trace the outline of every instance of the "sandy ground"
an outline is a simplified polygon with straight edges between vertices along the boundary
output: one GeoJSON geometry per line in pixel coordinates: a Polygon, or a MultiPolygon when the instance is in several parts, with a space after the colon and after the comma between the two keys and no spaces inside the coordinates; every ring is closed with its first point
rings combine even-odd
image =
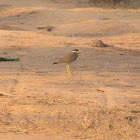
{"type": "Polygon", "coordinates": [[[119,10],[105,9],[90,7],[84,3],[78,4],[82,1],[58,0],[31,0],[27,2],[23,0],[0,0],[0,56],[5,57],[20,58],[20,62],[1,62],[0,65],[0,130],[0,140],[17,140],[21,139],[40,140],[47,140],[88,139],[112,139],[117,140],[121,138],[128,139],[138,139],[140,136],[140,71],[140,10],[119,10]],[[52,63],[58,60],[65,54],[70,52],[74,47],[81,51],[78,60],[71,65],[72,76],[68,77],[66,71],[65,64],[53,65],[52,63]],[[106,43],[115,47],[97,48],[92,44],[97,40],[101,40],[106,43]],[[48,27],[52,27],[52,31],[48,31],[48,27]]]}

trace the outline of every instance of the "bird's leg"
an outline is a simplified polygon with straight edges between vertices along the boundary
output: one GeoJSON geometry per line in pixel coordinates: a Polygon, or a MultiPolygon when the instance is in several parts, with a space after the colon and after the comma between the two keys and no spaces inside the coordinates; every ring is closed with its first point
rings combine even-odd
{"type": "Polygon", "coordinates": [[[70,73],[69,64],[68,66],[68,75],[71,76],[71,71],[70,73]]]}
{"type": "Polygon", "coordinates": [[[68,75],[69,75],[68,66],[67,64],[66,67],[68,75]]]}
{"type": "Polygon", "coordinates": [[[69,65],[66,65],[67,71],[68,72],[68,76],[71,76],[71,71],[70,73],[69,65]]]}

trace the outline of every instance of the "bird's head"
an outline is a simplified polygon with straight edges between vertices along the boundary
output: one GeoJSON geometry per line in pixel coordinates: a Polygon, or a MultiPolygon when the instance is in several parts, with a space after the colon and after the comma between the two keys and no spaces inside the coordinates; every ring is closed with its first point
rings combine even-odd
{"type": "Polygon", "coordinates": [[[78,54],[80,53],[78,49],[74,49],[74,50],[71,51],[78,54]]]}

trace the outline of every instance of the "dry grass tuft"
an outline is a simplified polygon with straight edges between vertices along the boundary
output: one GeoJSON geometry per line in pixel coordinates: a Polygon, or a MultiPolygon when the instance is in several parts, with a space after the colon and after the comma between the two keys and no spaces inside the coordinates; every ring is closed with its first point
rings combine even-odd
{"type": "MultiPolygon", "coordinates": [[[[39,114],[40,112],[36,112],[36,114],[33,114],[32,118],[28,117],[24,119],[18,121],[13,117],[17,118],[15,116],[8,118],[5,120],[0,119],[0,125],[4,127],[1,128],[7,128],[8,131],[24,133],[29,133],[33,134],[38,133],[58,135],[62,135],[82,138],[91,137],[97,138],[118,137],[139,137],[140,135],[140,113],[137,111],[133,111],[136,110],[140,110],[140,105],[136,104],[133,105],[121,107],[120,108],[116,107],[109,109],[102,107],[91,107],[85,106],[80,110],[74,114],[68,109],[69,110],[59,110],[59,112],[56,112],[55,115],[49,114],[43,115],[45,114],[39,114]],[[36,117],[38,113],[40,117],[36,117]]],[[[43,103],[35,104],[36,105],[49,105],[47,101],[47,103],[43,101],[43,103]]],[[[57,108],[58,103],[57,102],[54,106],[57,108]]]]}
{"type": "Polygon", "coordinates": [[[140,7],[140,1],[138,0],[89,0],[90,5],[95,6],[104,7],[108,8],[106,7],[110,8],[108,7],[115,8],[126,8],[139,9],[140,7]]]}

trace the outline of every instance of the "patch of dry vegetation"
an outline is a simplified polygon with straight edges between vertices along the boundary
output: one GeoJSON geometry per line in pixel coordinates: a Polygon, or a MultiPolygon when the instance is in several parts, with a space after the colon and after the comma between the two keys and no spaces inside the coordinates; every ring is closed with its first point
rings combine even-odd
{"type": "Polygon", "coordinates": [[[89,0],[89,3],[93,6],[105,7],[120,8],[132,8],[136,9],[140,8],[140,1],[138,0],[89,0]]]}
{"type": "Polygon", "coordinates": [[[4,4],[0,4],[0,11],[7,8],[11,6],[12,5],[4,4]]]}
{"type": "Polygon", "coordinates": [[[17,99],[16,103],[19,105],[45,105],[49,106],[60,105],[58,104],[62,105],[75,104],[82,104],[82,103],[81,101],[77,101],[77,100],[73,98],[69,98],[58,96],[48,96],[44,97],[37,95],[39,96],[28,96],[21,100],[20,99],[20,103],[17,99]]]}
{"type": "MultiPolygon", "coordinates": [[[[1,128],[6,128],[6,131],[11,132],[27,133],[31,134],[40,133],[52,135],[60,135],[76,137],[83,138],[92,137],[96,138],[119,137],[140,137],[140,105],[136,104],[132,104],[128,106],[119,107],[115,107],[111,109],[103,108],[105,107],[84,105],[79,104],[73,108],[71,107],[76,104],[70,99],[68,99],[61,97],[49,97],[45,98],[41,97],[28,97],[21,102],[23,103],[14,102],[15,105],[22,106],[28,106],[29,110],[32,110],[32,108],[36,108],[35,113],[34,111],[30,117],[30,113],[25,117],[21,119],[18,114],[14,114],[10,113],[5,116],[0,118],[0,124],[1,128]],[[44,110],[49,108],[48,112],[42,112],[38,109],[44,108],[44,110]],[[78,111],[74,110],[78,107],[80,108],[78,111]],[[51,107],[54,107],[53,111],[51,111],[51,107]],[[62,105],[63,109],[60,109],[59,109],[62,105]],[[68,108],[67,110],[63,108],[68,108]]],[[[23,114],[19,114],[24,116],[26,113],[23,108],[23,114]]]]}

